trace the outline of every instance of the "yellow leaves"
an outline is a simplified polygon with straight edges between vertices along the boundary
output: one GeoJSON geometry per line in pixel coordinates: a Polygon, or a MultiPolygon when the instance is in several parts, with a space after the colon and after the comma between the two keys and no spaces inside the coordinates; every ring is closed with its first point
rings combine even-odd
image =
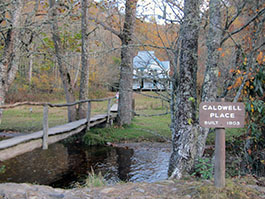
{"type": "Polygon", "coordinates": [[[193,121],[190,117],[187,122],[188,122],[189,125],[192,125],[193,121]]]}
{"type": "Polygon", "coordinates": [[[265,165],[265,160],[261,160],[260,162],[265,165]]]}
{"type": "Polygon", "coordinates": [[[243,64],[246,65],[247,65],[247,58],[245,58],[243,64]]]}
{"type": "Polygon", "coordinates": [[[251,105],[251,111],[253,114],[254,111],[254,107],[252,103],[251,105]]]}
{"type": "Polygon", "coordinates": [[[249,96],[250,101],[254,101],[255,99],[251,96],[249,96]]]}

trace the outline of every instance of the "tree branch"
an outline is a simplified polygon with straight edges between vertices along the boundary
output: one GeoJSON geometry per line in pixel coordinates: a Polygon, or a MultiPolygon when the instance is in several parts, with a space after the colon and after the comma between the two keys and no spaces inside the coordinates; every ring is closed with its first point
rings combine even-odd
{"type": "Polygon", "coordinates": [[[256,19],[260,16],[264,14],[265,12],[265,8],[264,8],[261,10],[253,17],[244,25],[238,29],[230,33],[228,33],[228,35],[224,38],[223,39],[221,42],[221,45],[229,38],[233,36],[233,35],[238,33],[239,32],[243,30],[249,25],[256,19]]]}
{"type": "Polygon", "coordinates": [[[104,23],[105,22],[100,21],[97,19],[93,17],[88,17],[89,20],[91,20],[100,25],[107,30],[114,34],[121,39],[122,37],[121,33],[112,28],[104,23]]]}

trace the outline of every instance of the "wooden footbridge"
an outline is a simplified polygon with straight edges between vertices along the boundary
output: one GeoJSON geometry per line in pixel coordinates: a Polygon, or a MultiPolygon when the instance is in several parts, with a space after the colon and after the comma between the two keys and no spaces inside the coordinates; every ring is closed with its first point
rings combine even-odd
{"type": "Polygon", "coordinates": [[[47,149],[49,144],[55,143],[68,137],[74,135],[99,124],[108,123],[106,124],[112,125],[113,121],[116,117],[118,108],[117,104],[112,104],[113,97],[109,98],[90,100],[92,99],[78,101],[73,103],[63,104],[40,103],[34,102],[25,102],[8,105],[0,106],[0,109],[4,109],[13,108],[19,106],[27,105],[36,106],[43,106],[43,130],[36,132],[14,137],[6,140],[0,141],[0,161],[3,161],[33,150],[42,147],[43,149],[47,149]],[[62,125],[56,126],[48,129],[48,108],[59,107],[65,107],[74,106],[81,103],[87,103],[88,107],[87,113],[87,117],[84,119],[82,119],[62,125]],[[91,102],[98,102],[101,101],[108,101],[107,113],[93,116],[91,118],[91,102]]]}

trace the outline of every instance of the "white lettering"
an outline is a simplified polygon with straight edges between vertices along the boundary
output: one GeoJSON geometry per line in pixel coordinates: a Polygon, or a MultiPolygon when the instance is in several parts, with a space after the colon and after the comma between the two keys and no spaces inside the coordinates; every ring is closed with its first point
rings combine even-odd
{"type": "Polygon", "coordinates": [[[240,122],[238,121],[229,121],[228,120],[227,125],[234,126],[240,126],[240,122]]]}
{"type": "Polygon", "coordinates": [[[209,118],[235,118],[235,113],[218,113],[220,114],[211,112],[209,116],[211,117],[209,118]]]}
{"type": "Polygon", "coordinates": [[[204,121],[204,124],[207,125],[218,125],[219,122],[217,121],[204,121]]]}
{"type": "Polygon", "coordinates": [[[203,110],[207,110],[207,105],[205,105],[203,106],[202,107],[203,110]]]}

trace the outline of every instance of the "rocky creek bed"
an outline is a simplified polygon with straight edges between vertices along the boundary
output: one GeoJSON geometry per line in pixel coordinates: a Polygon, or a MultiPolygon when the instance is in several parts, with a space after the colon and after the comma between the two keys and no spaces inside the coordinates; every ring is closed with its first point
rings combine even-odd
{"type": "Polygon", "coordinates": [[[231,198],[232,199],[238,198],[239,199],[265,199],[265,188],[255,185],[248,185],[239,182],[233,183],[229,182],[225,189],[216,189],[211,181],[205,181],[183,180],[177,181],[169,180],[165,180],[154,183],[126,183],[109,186],[100,187],[67,189],[57,189],[47,186],[27,184],[22,184],[8,183],[0,184],[0,198],[3,199],[91,199],[150,199],[192,199],[199,198],[208,199],[212,198],[225,199],[231,198]]]}

